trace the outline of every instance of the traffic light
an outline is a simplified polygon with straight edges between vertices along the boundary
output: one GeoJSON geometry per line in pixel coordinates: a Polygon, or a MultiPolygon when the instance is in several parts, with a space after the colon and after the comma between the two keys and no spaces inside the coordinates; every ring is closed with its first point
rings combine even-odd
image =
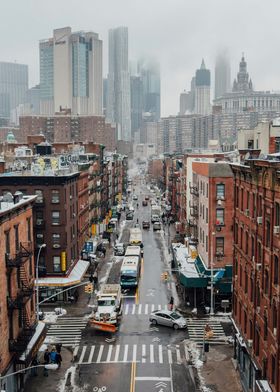
{"type": "Polygon", "coordinates": [[[90,294],[93,293],[93,284],[89,283],[91,284],[87,284],[85,287],[85,292],[90,294]]]}

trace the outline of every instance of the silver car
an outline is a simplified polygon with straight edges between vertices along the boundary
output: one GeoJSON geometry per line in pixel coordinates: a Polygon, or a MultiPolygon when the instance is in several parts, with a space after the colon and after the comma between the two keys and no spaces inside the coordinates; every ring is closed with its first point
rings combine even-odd
{"type": "Polygon", "coordinates": [[[150,322],[154,325],[160,324],[166,326],[173,327],[174,329],[185,328],[187,327],[186,320],[179,313],[175,311],[165,310],[156,310],[151,313],[149,318],[150,322]]]}

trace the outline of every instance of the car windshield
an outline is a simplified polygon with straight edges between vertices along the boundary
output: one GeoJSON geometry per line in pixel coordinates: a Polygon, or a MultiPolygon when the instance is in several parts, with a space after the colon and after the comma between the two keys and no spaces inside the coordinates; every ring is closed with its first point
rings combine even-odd
{"type": "Polygon", "coordinates": [[[173,311],[170,315],[173,319],[177,320],[178,319],[182,317],[178,314],[174,312],[173,311]]]}
{"type": "Polygon", "coordinates": [[[121,279],[124,280],[130,280],[135,279],[136,275],[136,272],[134,271],[127,271],[121,274],[121,279]]]}
{"type": "Polygon", "coordinates": [[[98,302],[98,306],[114,306],[115,302],[114,300],[110,299],[111,300],[107,299],[109,300],[99,300],[98,302]]]}

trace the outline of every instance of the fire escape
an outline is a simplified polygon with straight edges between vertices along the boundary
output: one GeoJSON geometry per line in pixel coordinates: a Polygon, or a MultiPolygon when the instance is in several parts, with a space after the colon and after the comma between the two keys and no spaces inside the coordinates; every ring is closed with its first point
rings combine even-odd
{"type": "Polygon", "coordinates": [[[8,254],[5,255],[9,282],[10,282],[12,273],[16,268],[17,276],[17,281],[18,285],[16,294],[12,295],[10,288],[7,298],[7,303],[9,318],[13,323],[14,317],[14,312],[18,311],[19,322],[20,330],[18,335],[15,339],[13,338],[9,339],[9,347],[10,351],[19,354],[25,350],[35,331],[36,327],[35,318],[27,304],[33,295],[34,287],[34,281],[29,276],[27,269],[28,265],[27,261],[30,260],[32,253],[32,249],[31,242],[27,243],[20,243],[20,248],[14,255],[8,254]]]}
{"type": "Polygon", "coordinates": [[[196,186],[192,185],[190,188],[190,192],[192,196],[190,203],[190,214],[191,218],[189,220],[188,224],[191,237],[191,241],[195,244],[199,243],[198,242],[198,229],[197,225],[198,213],[199,213],[198,208],[199,203],[198,202],[198,198],[199,194],[198,189],[196,186]]]}

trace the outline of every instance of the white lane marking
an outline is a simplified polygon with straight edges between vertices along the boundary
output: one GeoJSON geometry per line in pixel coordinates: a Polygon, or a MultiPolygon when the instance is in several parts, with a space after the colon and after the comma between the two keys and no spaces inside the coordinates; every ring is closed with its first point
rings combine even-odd
{"type": "Polygon", "coordinates": [[[165,382],[163,381],[171,382],[171,378],[169,377],[143,377],[139,376],[134,378],[136,379],[134,380],[139,381],[160,381],[165,382]]]}
{"type": "Polygon", "coordinates": [[[155,307],[153,303],[151,306],[151,312],[153,312],[155,307]]]}
{"type": "Polygon", "coordinates": [[[147,316],[148,312],[148,304],[146,304],[145,307],[145,313],[147,316]]]}
{"type": "Polygon", "coordinates": [[[167,350],[168,354],[168,360],[169,364],[172,364],[173,363],[172,358],[172,353],[170,349],[167,350]]]}
{"type": "Polygon", "coordinates": [[[172,368],[171,364],[169,364],[170,374],[170,378],[171,388],[171,392],[174,392],[173,383],[173,379],[172,368]]]}
{"type": "Polygon", "coordinates": [[[91,363],[92,361],[93,355],[95,350],[95,346],[93,345],[91,348],[88,360],[88,363],[91,363]]]}
{"type": "Polygon", "coordinates": [[[133,346],[133,357],[132,361],[135,362],[136,362],[137,350],[137,346],[135,343],[133,346]]]}
{"type": "Polygon", "coordinates": [[[125,310],[125,315],[127,315],[129,311],[129,305],[126,305],[125,310]]]}
{"type": "Polygon", "coordinates": [[[177,344],[176,349],[177,363],[180,364],[182,363],[180,352],[179,347],[177,344]]]}
{"type": "Polygon", "coordinates": [[[152,345],[150,345],[150,362],[153,363],[154,363],[154,346],[152,345]]]}
{"type": "Polygon", "coordinates": [[[96,362],[99,363],[100,363],[102,355],[104,349],[104,345],[101,345],[99,351],[98,356],[96,362]]]}
{"type": "Polygon", "coordinates": [[[161,305],[158,305],[158,310],[161,310],[161,305]]]}
{"type": "Polygon", "coordinates": [[[159,363],[161,363],[162,365],[163,361],[163,356],[162,349],[162,345],[160,345],[158,346],[159,352],[159,363]]]}
{"type": "Polygon", "coordinates": [[[135,313],[135,309],[136,307],[134,303],[132,308],[132,312],[133,316],[135,313]]]}
{"type": "Polygon", "coordinates": [[[79,363],[81,364],[83,361],[84,357],[87,347],[88,346],[83,346],[82,352],[80,358],[79,363]]]}
{"type": "Polygon", "coordinates": [[[146,345],[144,344],[142,344],[142,363],[146,363],[146,345]]]}
{"type": "Polygon", "coordinates": [[[113,347],[113,345],[109,345],[109,347],[107,357],[106,362],[110,362],[111,358],[112,351],[113,347]]]}
{"type": "Polygon", "coordinates": [[[118,360],[120,349],[120,345],[116,345],[116,349],[115,354],[114,362],[118,362],[118,360]]]}
{"type": "Polygon", "coordinates": [[[128,350],[128,345],[126,344],[124,349],[124,353],[123,362],[127,362],[128,350]]]}
{"type": "Polygon", "coordinates": [[[139,316],[140,315],[142,310],[142,304],[139,304],[138,311],[139,316]]]}
{"type": "Polygon", "coordinates": [[[79,345],[75,346],[73,353],[73,358],[75,358],[76,357],[79,350],[79,345]]]}
{"type": "Polygon", "coordinates": [[[165,310],[168,310],[168,305],[167,303],[164,307],[165,310]]]}

